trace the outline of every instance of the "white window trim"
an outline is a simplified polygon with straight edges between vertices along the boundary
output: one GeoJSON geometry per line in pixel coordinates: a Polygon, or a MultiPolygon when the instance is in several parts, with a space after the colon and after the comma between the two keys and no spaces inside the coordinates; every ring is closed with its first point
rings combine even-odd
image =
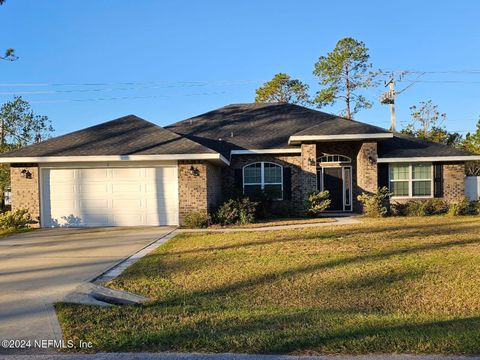
{"type": "Polygon", "coordinates": [[[264,161],[266,162],[256,162],[245,165],[242,169],[242,180],[243,194],[245,194],[245,185],[249,186],[252,185],[260,185],[262,192],[265,188],[265,185],[281,185],[281,197],[279,198],[271,199],[274,200],[283,200],[284,198],[283,174],[283,166],[280,165],[272,162],[264,161]],[[267,164],[271,164],[280,167],[281,171],[281,182],[275,183],[265,183],[264,174],[264,165],[267,164]],[[259,183],[245,183],[245,168],[249,166],[255,165],[256,164],[261,164],[260,172],[261,176],[261,182],[259,183]]]}
{"type": "Polygon", "coordinates": [[[413,179],[413,164],[411,163],[408,164],[408,179],[401,179],[395,180],[391,179],[391,165],[407,165],[404,163],[390,163],[388,170],[388,183],[389,191],[391,191],[391,182],[408,182],[408,186],[409,194],[408,196],[396,196],[392,195],[391,199],[428,199],[434,197],[434,167],[432,163],[425,163],[431,166],[431,179],[413,179]],[[431,195],[427,196],[413,196],[413,181],[430,181],[431,185],[431,195]]]}
{"type": "Polygon", "coordinates": [[[319,167],[321,167],[323,163],[325,165],[332,164],[348,164],[352,162],[351,158],[347,156],[339,154],[323,154],[323,155],[317,158],[317,162],[319,167]],[[327,157],[331,157],[332,156],[337,156],[340,158],[342,158],[342,160],[336,161],[322,161],[322,159],[327,157]]]}

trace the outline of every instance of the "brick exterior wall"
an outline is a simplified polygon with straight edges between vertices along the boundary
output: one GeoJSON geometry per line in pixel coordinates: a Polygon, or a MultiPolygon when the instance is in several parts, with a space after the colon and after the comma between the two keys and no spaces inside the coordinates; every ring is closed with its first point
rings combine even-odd
{"type": "Polygon", "coordinates": [[[40,220],[40,202],[39,171],[38,164],[12,164],[10,169],[11,181],[12,211],[23,209],[27,209],[33,220],[39,222],[31,226],[38,227],[40,220]],[[21,171],[25,169],[31,173],[31,178],[26,178],[21,176],[21,171]]]}
{"type": "Polygon", "coordinates": [[[304,203],[308,193],[317,188],[316,165],[310,164],[309,159],[316,159],[325,154],[338,154],[346,156],[352,159],[351,165],[352,169],[353,208],[357,211],[361,209],[356,197],[364,191],[375,191],[377,187],[377,166],[376,161],[372,164],[368,161],[368,155],[376,160],[377,154],[376,142],[370,142],[363,144],[360,142],[324,142],[326,143],[308,144],[303,144],[301,148],[301,154],[297,155],[289,155],[285,154],[273,155],[252,155],[232,156],[231,162],[231,166],[223,169],[223,175],[224,193],[227,198],[235,194],[234,183],[234,173],[235,169],[241,168],[246,165],[256,162],[265,161],[272,162],[287,167],[291,168],[292,180],[292,199],[274,202],[279,207],[288,207],[291,214],[298,215],[304,215],[304,203]]]}
{"type": "Polygon", "coordinates": [[[206,210],[210,211],[222,200],[221,169],[214,165],[204,161],[178,161],[178,168],[179,198],[179,222],[183,225],[183,220],[186,214],[191,211],[206,210]],[[190,170],[192,166],[198,170],[198,175],[191,174],[190,170]]]}
{"type": "Polygon", "coordinates": [[[249,164],[262,161],[271,162],[291,169],[291,200],[275,201],[273,205],[277,210],[285,211],[293,215],[299,215],[303,214],[304,207],[303,190],[303,184],[302,159],[300,155],[281,154],[276,155],[234,155],[231,159],[231,167],[222,168],[222,178],[224,199],[237,195],[240,190],[235,188],[235,169],[240,169],[249,164]]]}
{"type": "Polygon", "coordinates": [[[316,164],[317,154],[317,144],[301,144],[301,160],[302,178],[301,182],[302,194],[302,199],[306,199],[309,193],[317,189],[317,168],[316,164]]]}
{"type": "Polygon", "coordinates": [[[444,199],[448,201],[457,200],[462,199],[465,195],[465,163],[451,163],[449,164],[443,164],[443,185],[444,199]]]}
{"type": "Polygon", "coordinates": [[[223,199],[222,172],[221,168],[210,163],[206,163],[207,177],[207,202],[209,210],[217,206],[221,203],[223,199]]]}
{"type": "Polygon", "coordinates": [[[357,180],[358,192],[361,193],[363,192],[372,193],[376,192],[378,185],[378,169],[376,160],[378,156],[377,151],[377,142],[365,142],[362,143],[358,152],[357,159],[357,180]]]}

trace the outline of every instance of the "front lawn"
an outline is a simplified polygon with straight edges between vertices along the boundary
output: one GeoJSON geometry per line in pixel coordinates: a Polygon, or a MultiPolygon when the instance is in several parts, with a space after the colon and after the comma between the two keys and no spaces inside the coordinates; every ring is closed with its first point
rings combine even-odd
{"type": "Polygon", "coordinates": [[[62,304],[56,306],[66,339],[79,339],[93,342],[95,351],[187,351],[309,354],[324,353],[435,353],[480,354],[480,217],[424,217],[420,218],[392,218],[377,220],[362,219],[363,224],[346,226],[313,228],[282,231],[218,234],[181,234],[156,251],[135,264],[109,285],[155,298],[154,303],[138,306],[116,306],[107,308],[62,304]]]}
{"type": "Polygon", "coordinates": [[[245,229],[257,228],[270,227],[275,226],[298,225],[335,222],[336,220],[332,218],[324,217],[326,218],[292,218],[278,219],[258,220],[253,223],[246,224],[240,225],[233,225],[223,226],[215,224],[209,228],[217,229],[228,228],[236,229],[240,229],[247,228],[245,229]]]}

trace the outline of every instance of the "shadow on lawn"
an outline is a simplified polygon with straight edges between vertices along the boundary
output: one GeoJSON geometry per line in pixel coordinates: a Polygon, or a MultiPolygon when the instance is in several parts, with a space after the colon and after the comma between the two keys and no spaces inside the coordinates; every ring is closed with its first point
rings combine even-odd
{"type": "MultiPolygon", "coordinates": [[[[448,248],[454,246],[461,246],[473,244],[480,244],[480,238],[476,237],[475,238],[431,244],[422,244],[417,246],[398,248],[371,254],[336,259],[332,260],[313,263],[308,265],[280,271],[266,273],[259,276],[234,282],[220,287],[197,291],[187,292],[180,295],[176,294],[164,300],[160,300],[152,303],[152,306],[169,306],[191,302],[195,303],[204,298],[209,298],[229,295],[233,295],[233,293],[258,286],[271,284],[280,279],[291,277],[301,274],[307,274],[329,269],[336,267],[373,261],[378,261],[385,260],[393,256],[420,253],[433,250],[438,250],[448,248]]],[[[129,276],[131,282],[136,276],[129,276]]],[[[144,275],[138,275],[139,279],[144,275]]]]}
{"type": "MultiPolygon", "coordinates": [[[[413,236],[421,236],[425,237],[455,234],[470,233],[473,228],[478,228],[480,232],[480,219],[476,218],[469,221],[465,221],[453,224],[448,223],[422,224],[416,224],[410,227],[408,224],[389,226],[384,225],[373,228],[368,224],[362,226],[356,225],[352,225],[334,229],[330,228],[314,229],[300,229],[290,230],[289,236],[280,235],[275,231],[270,234],[264,234],[265,239],[218,246],[214,244],[211,246],[179,251],[168,251],[161,253],[156,253],[151,255],[158,256],[183,255],[214,251],[237,249],[253,246],[259,246],[311,240],[333,240],[347,236],[362,235],[374,235],[380,233],[395,232],[394,238],[390,241],[407,239],[413,236]]],[[[244,233],[232,233],[228,236],[239,236],[246,237],[244,233]]],[[[218,236],[218,233],[209,233],[213,236],[218,236]]],[[[192,236],[205,236],[205,234],[200,234],[192,236]]]]}
{"type": "MultiPolygon", "coordinates": [[[[476,316],[457,319],[449,319],[431,320],[420,316],[388,317],[377,314],[367,314],[359,312],[342,312],[318,309],[275,312],[258,309],[253,309],[246,315],[216,312],[212,311],[207,318],[193,314],[191,318],[186,318],[169,326],[163,326],[161,331],[152,330],[149,325],[137,329],[127,337],[120,347],[108,348],[101,350],[130,351],[192,351],[270,353],[270,354],[363,353],[381,352],[388,353],[429,353],[478,354],[480,350],[480,339],[477,335],[480,330],[480,317],[476,316]]],[[[106,346],[112,345],[106,340],[106,346]]]]}

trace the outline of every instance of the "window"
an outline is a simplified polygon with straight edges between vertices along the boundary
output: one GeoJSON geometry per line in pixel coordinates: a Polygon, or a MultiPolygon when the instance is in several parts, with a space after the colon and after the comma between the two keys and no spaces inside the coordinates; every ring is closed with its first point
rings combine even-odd
{"type": "Polygon", "coordinates": [[[336,163],[334,164],[343,163],[350,163],[351,161],[352,160],[348,157],[343,155],[333,154],[325,154],[317,160],[320,163],[336,163]]]}
{"type": "Polygon", "coordinates": [[[433,169],[432,164],[426,163],[415,163],[413,164],[390,164],[389,168],[390,186],[390,190],[393,194],[393,196],[400,197],[431,197],[433,192],[433,169]]]}
{"type": "Polygon", "coordinates": [[[248,165],[243,168],[243,187],[245,195],[257,195],[263,191],[274,200],[281,200],[283,197],[283,170],[282,166],[273,163],[265,162],[260,162],[248,165]]]}

